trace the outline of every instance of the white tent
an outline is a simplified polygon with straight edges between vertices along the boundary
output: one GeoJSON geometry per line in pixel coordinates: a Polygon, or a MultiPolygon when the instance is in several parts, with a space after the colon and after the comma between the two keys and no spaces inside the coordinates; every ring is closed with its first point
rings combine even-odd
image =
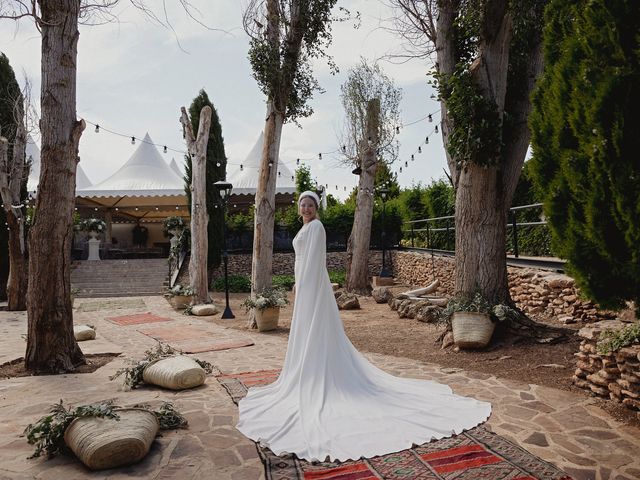
{"type": "MultiPolygon", "coordinates": [[[[36,192],[39,181],[41,160],[39,148],[30,135],[27,136],[26,151],[26,158],[31,162],[31,166],[27,184],[27,190],[30,192],[36,192]]],[[[78,163],[76,175],[76,188],[86,188],[90,186],[91,182],[80,165],[78,163]]]]}
{"type": "Polygon", "coordinates": [[[168,216],[175,215],[189,215],[186,211],[186,197],[183,180],[170,165],[165,162],[149,135],[147,133],[136,150],[125,164],[106,180],[86,188],[77,188],[76,193],[78,206],[91,207],[95,209],[106,208],[132,219],[140,219],[160,221],[168,216]]]}
{"type": "MultiPolygon", "coordinates": [[[[227,179],[233,186],[232,194],[241,195],[255,195],[257,189],[259,168],[264,140],[264,135],[262,132],[251,150],[242,164],[242,169],[239,168],[235,171],[227,176],[227,179]]],[[[278,164],[278,177],[276,181],[276,194],[294,194],[296,190],[293,174],[281,158],[278,164]]]]}
{"type": "Polygon", "coordinates": [[[172,158],[172,159],[169,165],[170,165],[170,168],[181,178],[185,177],[184,176],[184,174],[182,171],[180,167],[175,160],[175,158],[172,158]]]}

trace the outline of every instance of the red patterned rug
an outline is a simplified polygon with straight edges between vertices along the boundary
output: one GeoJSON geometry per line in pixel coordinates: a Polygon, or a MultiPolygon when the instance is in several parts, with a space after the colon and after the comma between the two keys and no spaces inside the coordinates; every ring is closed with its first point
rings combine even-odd
{"type": "MultiPolygon", "coordinates": [[[[298,459],[295,455],[276,456],[269,449],[255,444],[265,466],[265,476],[267,480],[493,480],[571,480],[571,477],[553,465],[537,457],[515,444],[483,427],[479,426],[456,436],[427,443],[399,452],[357,461],[313,463],[298,459]]],[[[265,385],[277,379],[280,370],[263,371],[221,375],[217,378],[236,404],[245,396],[248,388],[255,385],[265,385]]]]}

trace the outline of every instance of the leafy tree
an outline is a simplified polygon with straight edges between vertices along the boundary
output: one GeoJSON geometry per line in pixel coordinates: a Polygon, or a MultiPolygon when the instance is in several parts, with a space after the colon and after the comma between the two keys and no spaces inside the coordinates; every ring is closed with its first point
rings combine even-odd
{"type": "MultiPolygon", "coordinates": [[[[251,0],[244,13],[244,27],[250,38],[249,58],[254,76],[267,101],[264,132],[264,145],[255,200],[255,218],[252,269],[252,290],[258,291],[271,286],[273,238],[275,215],[275,191],[280,142],[283,124],[287,121],[293,121],[312,115],[312,109],[307,102],[319,86],[312,73],[312,60],[317,59],[328,59],[333,71],[337,70],[325,51],[331,42],[331,11],[337,0],[291,0],[287,2],[276,0],[251,0]]],[[[252,317],[250,326],[256,326],[252,317]]]]}
{"type": "MultiPolygon", "coordinates": [[[[357,167],[359,176],[353,227],[347,249],[347,278],[345,289],[350,292],[365,294],[369,292],[368,256],[374,207],[375,185],[380,165],[393,162],[397,157],[398,145],[394,140],[399,123],[399,104],[401,93],[394,83],[382,70],[377,63],[371,64],[362,58],[360,64],[350,70],[348,77],[342,87],[342,102],[346,117],[343,150],[346,161],[357,167]]],[[[387,167],[379,176],[381,183],[393,187],[393,176],[387,167]]],[[[397,189],[392,192],[397,195],[397,189]]]]}
{"type": "Polygon", "coordinates": [[[616,308],[624,306],[624,300],[635,300],[636,315],[640,316],[640,181],[640,141],[638,115],[640,108],[640,37],[638,33],[640,22],[640,3],[631,0],[612,2],[597,0],[567,2],[552,0],[546,12],[544,57],[546,69],[534,97],[535,108],[531,120],[533,135],[533,178],[543,197],[545,213],[552,231],[554,252],[567,260],[569,269],[584,293],[604,307],[616,308]]]}
{"type": "MultiPolygon", "coordinates": [[[[209,106],[212,110],[212,115],[206,154],[206,201],[209,220],[207,229],[208,245],[208,270],[210,271],[218,267],[221,261],[221,253],[223,246],[222,232],[223,210],[219,208],[220,198],[218,191],[213,185],[216,181],[225,179],[227,162],[222,133],[222,129],[217,112],[203,88],[192,102],[189,108],[189,115],[195,135],[197,135],[201,111],[204,106],[209,106]]],[[[189,205],[191,205],[191,192],[190,188],[192,164],[190,156],[185,155],[185,188],[189,205]]]]}
{"type": "Polygon", "coordinates": [[[313,191],[315,190],[315,183],[312,178],[310,169],[311,168],[304,164],[295,169],[295,181],[297,196],[299,196],[302,192],[310,190],[313,191]]]}
{"type": "MultiPolygon", "coordinates": [[[[531,109],[530,94],[542,69],[542,36],[544,0],[475,0],[471,1],[445,0],[424,2],[417,0],[392,0],[405,22],[397,26],[404,38],[409,40],[413,48],[427,40],[436,58],[434,80],[441,104],[443,141],[446,146],[447,161],[455,193],[455,234],[456,238],[455,295],[461,297],[471,297],[477,291],[492,302],[513,305],[509,292],[506,263],[506,218],[528,148],[530,137],[527,121],[531,109]]],[[[518,336],[526,332],[535,337],[562,338],[567,332],[534,324],[522,314],[501,324],[501,328],[512,328],[518,336]]]]}

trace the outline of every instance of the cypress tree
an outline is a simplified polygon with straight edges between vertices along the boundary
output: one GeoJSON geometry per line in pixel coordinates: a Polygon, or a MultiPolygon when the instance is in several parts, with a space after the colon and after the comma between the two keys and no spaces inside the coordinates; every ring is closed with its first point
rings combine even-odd
{"type": "MultiPolygon", "coordinates": [[[[0,135],[8,139],[8,145],[7,158],[10,163],[13,157],[13,146],[16,130],[16,121],[14,117],[14,103],[20,94],[20,88],[16,79],[14,71],[11,66],[9,60],[4,53],[0,53],[0,135]]],[[[6,226],[7,219],[4,208],[0,208],[0,299],[6,299],[6,286],[9,270],[8,233],[6,226]]]]}
{"type": "MultiPolygon", "coordinates": [[[[223,246],[222,229],[224,217],[223,210],[219,208],[220,202],[219,194],[213,185],[217,181],[225,179],[227,160],[225,152],[221,126],[217,112],[203,88],[192,102],[189,108],[189,114],[196,137],[199,124],[199,118],[202,108],[207,105],[211,107],[212,111],[211,123],[207,148],[206,171],[206,183],[207,211],[209,215],[208,232],[208,267],[209,271],[218,267],[221,262],[221,253],[223,246]]],[[[191,182],[191,160],[188,154],[185,158],[185,188],[188,199],[189,207],[191,206],[190,186],[191,182]]]]}
{"type": "Polygon", "coordinates": [[[530,121],[533,132],[533,146],[532,175],[542,197],[553,238],[553,250],[568,261],[569,270],[584,293],[603,307],[620,308],[627,299],[636,302],[636,316],[640,316],[640,154],[640,141],[638,115],[640,111],[640,3],[635,0],[622,0],[615,2],[604,0],[552,0],[546,12],[544,52],[545,70],[534,98],[534,109],[530,121]]]}

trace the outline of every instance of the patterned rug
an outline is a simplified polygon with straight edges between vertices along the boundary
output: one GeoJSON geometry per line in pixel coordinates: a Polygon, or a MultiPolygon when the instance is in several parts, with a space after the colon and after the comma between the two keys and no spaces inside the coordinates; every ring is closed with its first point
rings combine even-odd
{"type": "Polygon", "coordinates": [[[138,332],[142,333],[162,343],[166,343],[172,346],[172,347],[185,353],[199,353],[203,352],[224,350],[244,347],[254,345],[253,341],[247,338],[212,338],[212,334],[210,331],[187,325],[173,326],[163,326],[151,326],[138,329],[138,332]]]}
{"type": "Polygon", "coordinates": [[[133,299],[115,299],[88,301],[83,301],[77,308],[77,312],[90,312],[102,310],[127,309],[143,309],[147,307],[143,299],[139,298],[135,298],[133,299]]]}
{"type": "Polygon", "coordinates": [[[122,326],[143,324],[150,323],[162,322],[171,321],[171,318],[157,316],[149,312],[146,313],[136,314],[113,317],[108,317],[105,319],[111,322],[122,326]]]}
{"type": "MultiPolygon", "coordinates": [[[[258,444],[256,446],[265,466],[265,475],[267,480],[493,480],[571,480],[571,477],[553,465],[535,456],[515,444],[483,427],[479,426],[456,436],[427,443],[399,452],[357,461],[312,463],[299,459],[294,455],[275,456],[269,449],[258,444]]],[[[277,379],[280,370],[262,371],[220,375],[217,378],[236,404],[245,396],[249,387],[256,385],[265,385],[277,379]]]]}

